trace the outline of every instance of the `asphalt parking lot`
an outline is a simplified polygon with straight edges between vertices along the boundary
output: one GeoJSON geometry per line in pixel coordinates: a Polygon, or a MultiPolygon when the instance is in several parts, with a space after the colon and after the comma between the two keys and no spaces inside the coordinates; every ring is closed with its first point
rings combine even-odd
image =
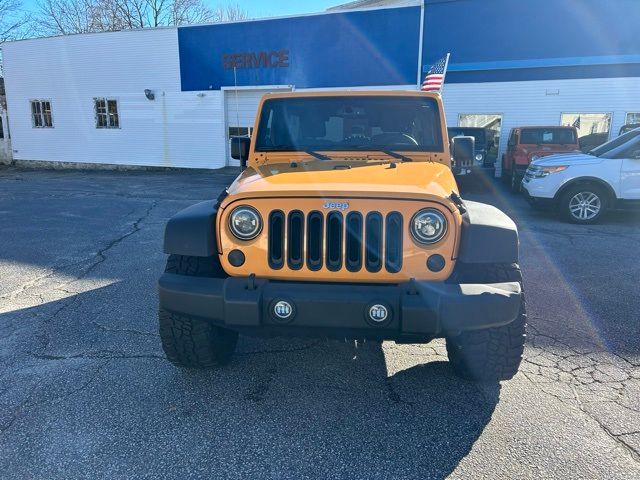
{"type": "Polygon", "coordinates": [[[3,478],[142,478],[445,478],[640,478],[640,286],[640,214],[616,211],[601,226],[574,226],[530,209],[522,198],[493,183],[465,195],[501,206],[517,221],[521,234],[521,260],[528,302],[529,324],[525,360],[517,377],[498,386],[478,385],[454,378],[441,340],[427,345],[363,344],[330,341],[240,339],[239,353],[228,367],[212,371],[186,371],[174,368],[164,358],[157,333],[157,278],[165,266],[161,245],[164,223],[173,213],[197,201],[212,198],[233,178],[229,173],[32,171],[4,168],[0,170],[0,473],[3,478]]]}

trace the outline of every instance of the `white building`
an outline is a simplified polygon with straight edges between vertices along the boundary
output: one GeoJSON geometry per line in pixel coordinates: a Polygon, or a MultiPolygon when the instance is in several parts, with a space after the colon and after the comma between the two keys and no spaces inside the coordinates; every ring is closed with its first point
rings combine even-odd
{"type": "Polygon", "coordinates": [[[354,2],[354,7],[371,6],[362,10],[336,9],[321,14],[210,25],[115,32],[34,39],[5,43],[2,48],[13,156],[14,160],[206,168],[217,168],[235,164],[228,156],[229,134],[250,134],[259,97],[267,91],[345,88],[417,89],[429,65],[451,51],[451,60],[443,94],[449,125],[481,125],[498,131],[502,153],[511,126],[567,124],[581,116],[581,135],[606,131],[612,137],[624,123],[640,121],[640,45],[636,35],[640,4],[635,0],[519,0],[427,0],[423,2],[354,2]]]}

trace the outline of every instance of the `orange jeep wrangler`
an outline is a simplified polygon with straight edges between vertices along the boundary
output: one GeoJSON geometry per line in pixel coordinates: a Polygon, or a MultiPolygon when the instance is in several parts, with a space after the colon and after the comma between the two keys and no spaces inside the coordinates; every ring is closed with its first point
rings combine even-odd
{"type": "Polygon", "coordinates": [[[461,200],[451,169],[451,156],[462,162],[474,154],[473,137],[455,137],[450,146],[441,99],[437,94],[418,92],[335,92],[268,94],[261,101],[252,138],[238,137],[232,140],[232,156],[240,160],[244,170],[216,200],[199,203],[176,214],[165,227],[164,250],[169,256],[166,269],[159,281],[160,335],[165,353],[173,364],[188,367],[213,367],[230,361],[239,334],[275,336],[313,336],[394,341],[401,343],[425,343],[444,336],[450,361],[459,376],[482,381],[509,379],[517,372],[523,350],[526,317],[521,275],[518,263],[518,233],[514,222],[493,206],[461,200]]]}

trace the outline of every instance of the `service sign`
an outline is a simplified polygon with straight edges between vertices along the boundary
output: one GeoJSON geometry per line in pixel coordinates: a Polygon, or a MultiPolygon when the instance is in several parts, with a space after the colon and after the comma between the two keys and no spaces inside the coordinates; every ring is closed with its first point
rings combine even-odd
{"type": "Polygon", "coordinates": [[[249,86],[291,85],[297,88],[317,88],[396,85],[411,85],[416,84],[420,30],[420,6],[376,10],[329,13],[299,17],[185,27],[178,27],[181,82],[182,91],[216,90],[224,87],[249,86]]]}

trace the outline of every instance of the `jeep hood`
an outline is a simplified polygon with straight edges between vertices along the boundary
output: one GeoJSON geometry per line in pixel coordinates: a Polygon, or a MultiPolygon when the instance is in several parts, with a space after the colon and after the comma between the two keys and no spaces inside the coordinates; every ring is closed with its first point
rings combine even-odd
{"type": "MultiPolygon", "coordinates": [[[[458,191],[453,175],[449,167],[438,162],[377,162],[373,163],[332,161],[302,162],[293,167],[289,164],[270,164],[255,168],[247,168],[228,189],[230,200],[241,198],[285,197],[308,196],[327,198],[338,197],[355,197],[400,198],[433,200],[441,202],[454,191],[458,191]]],[[[453,206],[447,199],[444,203],[453,206]]]]}
{"type": "Polygon", "coordinates": [[[549,166],[572,165],[583,165],[600,163],[603,160],[599,157],[582,153],[571,153],[569,154],[556,154],[548,156],[535,160],[531,165],[540,166],[549,166]]]}

